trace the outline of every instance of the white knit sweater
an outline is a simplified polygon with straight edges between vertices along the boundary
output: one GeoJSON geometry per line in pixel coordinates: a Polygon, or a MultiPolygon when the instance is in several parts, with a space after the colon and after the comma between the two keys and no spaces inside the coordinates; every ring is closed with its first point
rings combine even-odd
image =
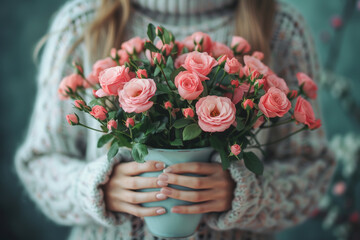
{"type": "MultiPolygon", "coordinates": [[[[106,160],[105,149],[97,149],[96,144],[99,135],[79,127],[69,127],[65,120],[65,115],[74,111],[70,102],[58,100],[57,88],[61,79],[72,71],[68,61],[63,62],[66,52],[94,17],[99,0],[71,0],[60,9],[53,20],[50,30],[51,35],[44,50],[38,76],[38,90],[35,107],[26,139],[16,155],[16,167],[18,174],[30,196],[42,211],[55,222],[73,227],[70,239],[154,239],[144,226],[141,219],[127,214],[106,211],[101,187],[107,182],[113,166],[121,161],[131,161],[128,152],[122,151],[111,161],[106,160]]],[[[269,149],[269,156],[264,160],[266,164],[264,176],[256,177],[243,166],[243,162],[233,163],[230,172],[237,184],[231,210],[221,213],[206,214],[197,232],[191,239],[269,239],[266,234],[292,226],[306,219],[314,208],[325,191],[334,168],[334,160],[327,152],[324,133],[320,130],[303,133],[269,149]]],[[[234,25],[233,0],[133,0],[135,8],[130,20],[126,33],[129,38],[135,35],[145,37],[147,23],[161,24],[171,29],[179,40],[195,31],[207,32],[216,41],[227,42],[233,33],[234,25]]],[[[314,76],[318,67],[314,50],[301,16],[288,5],[278,4],[271,47],[274,71],[287,80],[290,88],[296,85],[295,72],[304,71],[314,76]]],[[[90,71],[91,65],[86,49],[81,45],[77,50],[75,56],[84,63],[86,72],[90,71]]],[[[270,136],[275,138],[290,131],[290,127],[277,128],[270,136]]]]}

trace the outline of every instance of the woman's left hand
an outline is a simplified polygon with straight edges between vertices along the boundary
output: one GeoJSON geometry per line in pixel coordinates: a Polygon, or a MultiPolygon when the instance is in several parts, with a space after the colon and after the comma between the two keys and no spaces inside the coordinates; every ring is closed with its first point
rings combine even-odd
{"type": "Polygon", "coordinates": [[[165,169],[163,173],[158,176],[158,179],[163,186],[167,184],[172,184],[186,187],[194,189],[200,189],[197,191],[186,191],[174,189],[175,188],[165,187],[161,188],[161,192],[167,196],[176,199],[197,203],[198,204],[183,206],[176,206],[171,209],[171,212],[185,214],[194,214],[212,212],[220,212],[228,210],[231,208],[231,203],[233,199],[233,195],[235,184],[228,170],[223,170],[221,165],[217,163],[207,163],[193,162],[191,163],[182,163],[173,165],[165,169]],[[201,177],[194,177],[181,175],[180,174],[190,173],[202,175],[201,177]]]}

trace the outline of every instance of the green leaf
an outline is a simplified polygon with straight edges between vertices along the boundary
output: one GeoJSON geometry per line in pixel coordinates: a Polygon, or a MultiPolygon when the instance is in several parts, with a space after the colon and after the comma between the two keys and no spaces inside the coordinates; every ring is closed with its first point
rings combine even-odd
{"type": "Polygon", "coordinates": [[[168,87],[167,85],[163,84],[157,84],[157,92],[162,93],[170,94],[171,92],[171,91],[168,87]]]}
{"type": "Polygon", "coordinates": [[[124,146],[128,148],[131,148],[132,146],[130,142],[129,143],[129,138],[123,135],[118,134],[120,135],[117,136],[118,139],[118,143],[119,147],[124,146]]]}
{"type": "Polygon", "coordinates": [[[227,153],[226,155],[226,151],[222,149],[222,150],[219,151],[221,159],[222,166],[223,170],[224,170],[228,169],[230,165],[230,161],[228,155],[227,153]]]}
{"type": "Polygon", "coordinates": [[[156,32],[155,29],[156,29],[154,25],[150,23],[151,24],[148,24],[147,34],[151,42],[153,42],[156,36],[156,32]]]}
{"type": "Polygon", "coordinates": [[[117,111],[112,111],[108,113],[108,118],[111,119],[115,119],[117,114],[117,111]]]}
{"type": "Polygon", "coordinates": [[[155,69],[154,74],[154,76],[160,75],[158,74],[162,71],[161,70],[158,65],[155,69]]]}
{"type": "Polygon", "coordinates": [[[174,128],[178,129],[182,128],[186,126],[191,122],[193,122],[189,119],[187,119],[183,118],[183,119],[176,120],[173,125],[174,128]]]}
{"type": "Polygon", "coordinates": [[[175,139],[174,141],[170,142],[170,145],[173,146],[183,146],[183,141],[180,139],[175,139]]]}
{"type": "Polygon", "coordinates": [[[162,28],[164,31],[163,36],[165,44],[170,44],[171,39],[170,38],[170,34],[168,30],[163,27],[162,28]]]}
{"type": "Polygon", "coordinates": [[[187,70],[183,67],[180,67],[178,68],[170,74],[172,75],[170,76],[172,81],[174,81],[175,77],[182,71],[183,71],[187,70]]]}
{"type": "Polygon", "coordinates": [[[264,168],[263,164],[257,156],[252,152],[244,152],[243,155],[244,161],[246,168],[257,175],[262,175],[264,168]]]}
{"type": "Polygon", "coordinates": [[[134,143],[132,149],[132,156],[136,162],[141,162],[139,163],[145,162],[144,157],[148,154],[148,150],[146,145],[144,144],[138,143],[134,143]]]}
{"type": "Polygon", "coordinates": [[[174,65],[173,60],[171,56],[170,55],[167,59],[166,66],[166,68],[168,68],[172,70],[173,68],[174,70],[174,65]]]}
{"type": "Polygon", "coordinates": [[[102,105],[101,100],[99,99],[92,99],[94,100],[90,101],[88,105],[91,107],[94,107],[96,105],[102,105]]]}
{"type": "Polygon", "coordinates": [[[184,141],[189,140],[191,140],[199,136],[202,132],[201,128],[197,125],[199,124],[193,123],[195,124],[191,124],[185,127],[183,133],[183,139],[184,141]]]}
{"type": "Polygon", "coordinates": [[[119,148],[119,146],[117,142],[115,141],[114,141],[107,154],[108,160],[110,160],[115,157],[118,152],[119,148]]]}
{"type": "Polygon", "coordinates": [[[100,148],[102,147],[112,139],[113,139],[114,136],[111,134],[107,134],[102,136],[101,136],[98,141],[97,143],[97,147],[100,148]]]}
{"type": "Polygon", "coordinates": [[[243,121],[245,119],[241,118],[237,118],[236,120],[237,124],[236,129],[239,131],[243,130],[245,127],[245,125],[243,121]]]}
{"type": "Polygon", "coordinates": [[[150,42],[145,42],[145,43],[144,47],[152,52],[160,52],[160,51],[155,45],[150,42]]]}
{"type": "Polygon", "coordinates": [[[164,122],[165,123],[161,123],[161,125],[157,128],[155,129],[155,133],[158,133],[163,131],[166,130],[166,123],[164,122]]]}

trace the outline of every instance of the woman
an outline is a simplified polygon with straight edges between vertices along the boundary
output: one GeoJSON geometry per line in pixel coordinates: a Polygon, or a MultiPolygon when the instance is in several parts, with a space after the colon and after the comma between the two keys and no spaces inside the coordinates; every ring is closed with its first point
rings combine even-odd
{"type": "MultiPolygon", "coordinates": [[[[321,130],[306,132],[267,149],[265,172],[263,176],[257,177],[246,169],[242,162],[234,163],[229,171],[222,171],[217,156],[210,163],[201,165],[191,164],[174,165],[157,178],[146,179],[135,176],[143,172],[163,170],[165,166],[155,161],[145,164],[132,163],[128,153],[124,150],[109,162],[103,149],[95,148],[99,135],[81,128],[69,128],[64,121],[65,114],[71,111],[71,104],[59,100],[56,93],[60,80],[72,71],[71,64],[67,60],[69,51],[73,50],[71,56],[83,61],[85,72],[89,72],[94,60],[108,55],[111,47],[119,48],[122,41],[134,36],[145,37],[147,23],[162,25],[170,29],[179,40],[196,31],[206,32],[216,41],[226,43],[235,34],[247,38],[255,50],[259,50],[271,57],[267,60],[277,74],[287,80],[289,87],[294,89],[297,83],[293,76],[301,70],[316,78],[317,64],[315,53],[301,17],[289,6],[269,0],[195,0],[135,0],[131,3],[127,0],[71,0],[56,14],[42,57],[38,80],[39,91],[27,139],[16,155],[16,170],[30,195],[48,217],[60,224],[73,226],[70,239],[154,239],[144,226],[141,217],[164,214],[165,210],[161,208],[142,208],[138,203],[161,200],[170,197],[202,203],[185,207],[174,207],[172,211],[183,214],[202,212],[206,214],[197,232],[191,239],[270,239],[273,232],[292,226],[306,219],[315,207],[325,190],[334,168],[334,162],[326,149],[325,138],[321,130]],[[165,186],[173,183],[206,191],[185,193],[165,186]],[[139,193],[135,189],[161,187],[161,192],[139,193]],[[206,176],[203,178],[185,177],[180,174],[195,171],[206,176]]],[[[293,130],[288,127],[279,127],[267,136],[280,137],[293,130]]],[[[263,143],[269,140],[263,136],[263,143]]]]}

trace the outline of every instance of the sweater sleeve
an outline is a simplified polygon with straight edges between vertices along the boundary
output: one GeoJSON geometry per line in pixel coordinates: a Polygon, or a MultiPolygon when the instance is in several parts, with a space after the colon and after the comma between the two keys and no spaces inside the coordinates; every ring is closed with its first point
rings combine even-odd
{"type": "MultiPolygon", "coordinates": [[[[263,175],[258,177],[245,168],[243,161],[234,162],[230,168],[230,173],[236,184],[231,210],[221,213],[213,213],[208,215],[207,222],[213,229],[222,230],[235,228],[257,232],[274,232],[290,227],[305,220],[316,207],[324,194],[331,179],[335,166],[334,156],[329,152],[323,130],[321,128],[313,131],[305,131],[277,144],[270,145],[266,150],[267,154],[263,159],[265,167],[263,175]]],[[[296,72],[303,71],[313,76],[317,76],[316,70],[317,62],[312,42],[304,26],[303,19],[293,11],[281,11],[276,22],[281,24],[275,31],[275,37],[279,37],[276,44],[283,44],[281,50],[283,55],[277,54],[278,74],[286,80],[291,90],[298,84],[295,77],[296,72]]],[[[288,124],[271,129],[268,133],[265,142],[272,142],[298,129],[295,124],[288,124]]],[[[321,117],[317,107],[314,110],[316,117],[321,117]]],[[[219,156],[214,161],[220,161],[219,156]]],[[[312,106],[317,106],[315,101],[312,106]]]]}
{"type": "MultiPolygon", "coordinates": [[[[98,157],[85,155],[86,145],[85,141],[87,133],[83,128],[75,126],[69,126],[65,119],[66,114],[73,112],[72,105],[69,101],[59,101],[57,89],[62,78],[72,72],[71,65],[66,59],[66,54],[81,33],[92,13],[93,7],[88,2],[75,0],[67,3],[56,15],[51,26],[49,36],[42,55],[38,77],[38,90],[35,105],[27,135],[24,142],[17,152],[15,159],[15,165],[18,175],[30,196],[45,215],[60,224],[69,225],[97,222],[106,225],[121,224],[129,217],[125,214],[116,214],[106,211],[104,204],[101,186],[106,183],[114,165],[123,159],[119,153],[112,161],[108,161],[106,155],[98,157]]],[[[73,56],[81,58],[84,51],[84,47],[79,47],[73,56]]]]}

